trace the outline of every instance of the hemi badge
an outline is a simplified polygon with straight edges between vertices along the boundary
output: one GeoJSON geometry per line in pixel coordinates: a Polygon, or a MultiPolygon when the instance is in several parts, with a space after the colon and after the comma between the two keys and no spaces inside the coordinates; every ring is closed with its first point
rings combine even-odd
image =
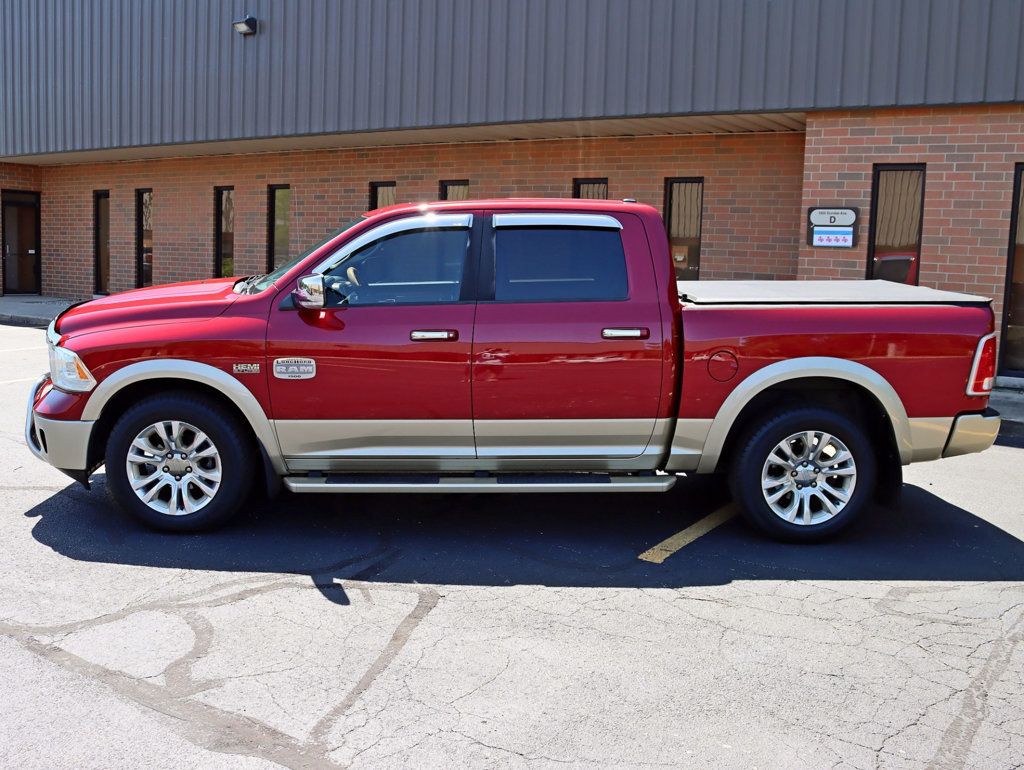
{"type": "Polygon", "coordinates": [[[260,374],[260,363],[235,363],[233,366],[233,373],[238,374],[260,374]]]}
{"type": "Polygon", "coordinates": [[[312,379],[316,374],[316,363],[314,359],[310,358],[280,358],[274,360],[273,372],[275,377],[280,379],[295,380],[312,379]]]}

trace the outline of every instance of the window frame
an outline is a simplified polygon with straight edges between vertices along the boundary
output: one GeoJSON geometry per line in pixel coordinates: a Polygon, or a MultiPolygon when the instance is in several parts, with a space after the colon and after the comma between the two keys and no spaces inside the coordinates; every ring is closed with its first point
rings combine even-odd
{"type": "MultiPolygon", "coordinates": [[[[232,277],[222,275],[223,269],[223,232],[222,228],[223,210],[223,193],[229,191],[234,193],[234,185],[214,186],[214,278],[232,277]]],[[[231,258],[234,259],[234,250],[231,258]]]]}
{"type": "MultiPolygon", "coordinates": [[[[153,188],[135,188],[135,232],[136,240],[135,249],[136,275],[135,282],[136,288],[146,288],[143,281],[145,249],[143,245],[143,214],[142,199],[145,194],[153,195],[153,188]]],[[[149,252],[151,259],[151,267],[156,267],[153,258],[154,250],[151,245],[149,252]]],[[[155,285],[151,271],[149,286],[155,285]]]]}
{"type": "Polygon", "coordinates": [[[110,295],[110,189],[102,189],[93,191],[93,257],[94,275],[93,288],[94,294],[102,296],[110,295]],[[105,290],[101,290],[99,284],[100,273],[99,252],[100,233],[99,222],[99,212],[100,202],[103,198],[107,201],[108,229],[108,236],[107,249],[108,253],[107,286],[105,290]]]}
{"type": "Polygon", "coordinates": [[[923,241],[923,226],[925,215],[925,198],[927,178],[927,163],[875,163],[872,169],[872,176],[868,241],[866,252],[865,280],[874,280],[875,241],[878,216],[878,199],[880,175],[881,171],[921,171],[920,213],[917,240],[917,249],[914,285],[919,285],[921,276],[923,241]]]}
{"type": "Polygon", "coordinates": [[[1024,162],[1014,164],[1013,196],[1011,200],[1011,207],[1005,281],[1003,299],[1003,306],[998,347],[996,374],[1001,377],[1024,377],[1024,370],[1008,369],[1005,364],[1006,346],[1009,324],[1009,312],[1015,264],[1017,260],[1024,259],[1024,250],[1017,250],[1016,235],[1022,213],[1020,203],[1021,194],[1024,190],[1024,162]]]}
{"type": "MultiPolygon", "coordinates": [[[[700,256],[703,245],[703,217],[704,207],[705,177],[666,177],[664,181],[663,214],[663,219],[669,244],[670,254],[672,237],[671,228],[671,207],[673,199],[672,188],[674,184],[700,184],[700,215],[698,220],[699,232],[697,239],[699,243],[698,248],[697,281],[700,277],[700,256]]],[[[675,274],[675,265],[673,259],[673,277],[675,274]]]]}
{"type": "Polygon", "coordinates": [[[470,186],[470,179],[449,179],[447,180],[440,180],[438,190],[438,199],[444,201],[449,200],[448,195],[448,187],[464,186],[468,189],[470,186]]]}
{"type": "MultiPolygon", "coordinates": [[[[267,226],[266,249],[266,264],[268,274],[276,269],[274,261],[276,214],[276,192],[280,190],[291,190],[291,184],[269,184],[267,188],[267,226]]],[[[291,207],[289,203],[289,237],[291,224],[291,207]]]]}
{"type": "Polygon", "coordinates": [[[397,201],[397,180],[384,180],[382,181],[369,181],[368,211],[373,211],[380,208],[379,201],[379,191],[383,188],[396,188],[396,203],[397,201]]]}
{"type": "MultiPolygon", "coordinates": [[[[596,216],[606,216],[616,222],[618,226],[602,226],[571,224],[567,222],[562,224],[540,225],[494,226],[493,217],[501,214],[487,215],[482,223],[486,237],[481,237],[480,250],[480,266],[477,293],[477,301],[481,303],[507,305],[525,304],[620,303],[631,301],[633,284],[630,278],[630,265],[625,243],[622,239],[624,228],[622,223],[610,215],[605,215],[595,212],[596,216]],[[622,247],[626,286],[626,295],[621,298],[534,299],[496,299],[496,251],[495,244],[497,231],[510,228],[602,230],[617,232],[622,247]]],[[[561,216],[552,212],[543,212],[535,215],[541,217],[550,215],[561,216]]],[[[530,216],[530,212],[514,212],[526,216],[530,216]]]]}
{"type": "Polygon", "coordinates": [[[610,200],[610,189],[608,177],[587,177],[583,178],[573,178],[572,191],[572,198],[583,200],[610,200]],[[605,198],[597,199],[583,199],[580,194],[583,185],[595,185],[597,184],[603,184],[605,188],[605,198]]]}

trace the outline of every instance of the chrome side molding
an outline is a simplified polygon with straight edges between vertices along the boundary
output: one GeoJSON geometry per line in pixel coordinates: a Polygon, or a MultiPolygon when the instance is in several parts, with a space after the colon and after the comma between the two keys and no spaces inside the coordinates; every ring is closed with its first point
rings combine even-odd
{"type": "Polygon", "coordinates": [[[485,477],[465,476],[438,476],[424,475],[420,477],[409,475],[394,477],[368,474],[364,476],[346,475],[308,477],[290,476],[284,479],[284,484],[290,491],[298,493],[438,493],[561,493],[584,492],[665,492],[675,484],[677,477],[673,475],[618,476],[599,474],[578,474],[578,479],[571,478],[574,474],[558,474],[547,477],[537,474],[511,474],[485,477]]]}

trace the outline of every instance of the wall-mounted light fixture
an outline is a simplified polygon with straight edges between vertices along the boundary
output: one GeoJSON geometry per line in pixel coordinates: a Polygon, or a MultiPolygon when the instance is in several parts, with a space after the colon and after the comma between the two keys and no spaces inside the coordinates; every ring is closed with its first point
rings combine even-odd
{"type": "Polygon", "coordinates": [[[234,30],[244,36],[252,35],[256,33],[257,29],[257,19],[251,15],[248,15],[243,18],[235,21],[231,24],[234,30]]]}

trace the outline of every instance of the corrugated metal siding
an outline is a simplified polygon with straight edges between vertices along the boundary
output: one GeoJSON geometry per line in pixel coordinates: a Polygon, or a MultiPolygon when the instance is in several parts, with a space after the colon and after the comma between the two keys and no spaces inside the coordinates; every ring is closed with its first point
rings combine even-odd
{"type": "Polygon", "coordinates": [[[0,155],[10,156],[117,147],[293,135],[509,122],[702,113],[809,110],[846,107],[1024,101],[1024,4],[1017,0],[249,0],[90,0],[0,0],[0,155]],[[259,19],[259,34],[245,38],[232,31],[230,22],[248,12],[259,19]]]}

